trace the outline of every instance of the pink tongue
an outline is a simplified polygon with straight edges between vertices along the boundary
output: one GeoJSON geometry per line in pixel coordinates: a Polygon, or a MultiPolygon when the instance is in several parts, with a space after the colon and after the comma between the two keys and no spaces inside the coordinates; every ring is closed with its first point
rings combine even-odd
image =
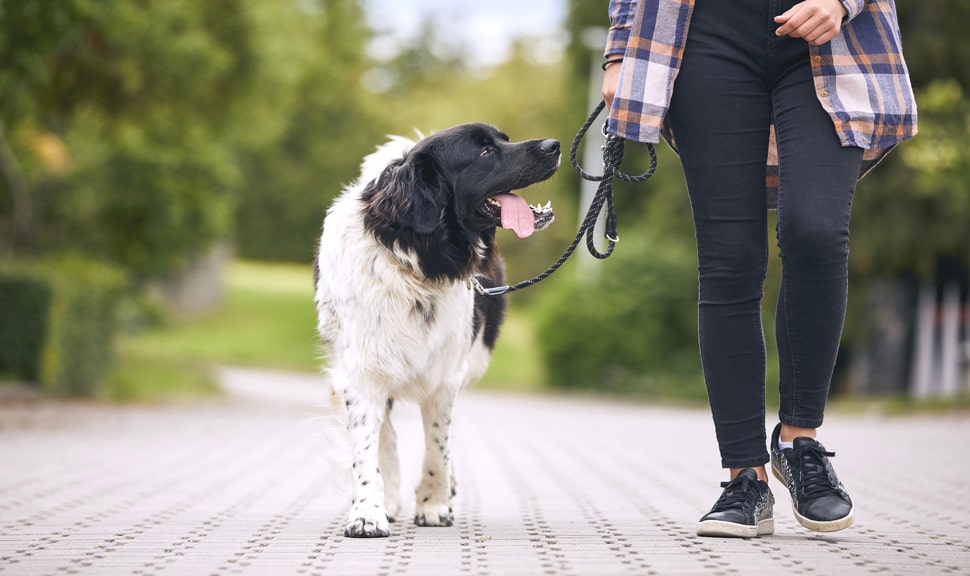
{"type": "Polygon", "coordinates": [[[525,238],[529,236],[534,232],[535,228],[534,216],[527,202],[520,197],[512,194],[500,194],[492,197],[501,204],[501,223],[503,228],[512,230],[521,238],[525,238]]]}

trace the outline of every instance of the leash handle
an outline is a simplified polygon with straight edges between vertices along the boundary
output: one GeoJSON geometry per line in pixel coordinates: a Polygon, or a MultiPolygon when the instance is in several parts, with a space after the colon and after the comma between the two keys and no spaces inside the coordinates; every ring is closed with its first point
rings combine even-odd
{"type": "Polygon", "coordinates": [[[606,122],[602,127],[607,142],[602,146],[604,167],[603,174],[598,176],[591,174],[582,168],[577,159],[578,150],[581,142],[592,125],[605,108],[605,101],[601,101],[594,109],[575,137],[570,148],[570,159],[572,167],[582,179],[600,183],[575,238],[556,262],[537,276],[510,286],[484,287],[478,279],[473,277],[471,281],[477,292],[484,296],[497,296],[531,286],[545,279],[562,266],[575,250],[581,240],[585,237],[588,252],[597,259],[606,259],[611,255],[619,238],[617,232],[617,220],[614,208],[612,183],[615,178],[634,183],[646,181],[655,173],[657,162],[656,153],[652,144],[646,143],[651,161],[647,171],[638,175],[628,175],[619,169],[624,153],[624,139],[606,132],[606,122]],[[608,246],[605,252],[601,252],[596,248],[593,235],[596,222],[604,208],[607,212],[605,236],[608,246]]]}

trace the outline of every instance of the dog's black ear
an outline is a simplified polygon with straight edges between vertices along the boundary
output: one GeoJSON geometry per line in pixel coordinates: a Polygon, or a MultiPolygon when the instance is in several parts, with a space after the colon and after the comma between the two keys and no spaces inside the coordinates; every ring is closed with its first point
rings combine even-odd
{"type": "Polygon", "coordinates": [[[377,186],[382,192],[380,202],[382,211],[399,228],[411,228],[416,234],[423,235],[430,234],[436,230],[442,221],[447,203],[447,185],[440,177],[432,159],[423,153],[409,156],[402,164],[389,166],[378,179],[377,186]]]}

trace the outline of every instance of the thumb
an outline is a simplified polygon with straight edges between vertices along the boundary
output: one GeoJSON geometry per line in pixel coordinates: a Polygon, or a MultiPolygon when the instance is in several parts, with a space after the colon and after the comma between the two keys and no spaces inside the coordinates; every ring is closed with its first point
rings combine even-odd
{"type": "Polygon", "coordinates": [[[601,90],[603,97],[607,107],[611,107],[617,88],[621,65],[615,64],[608,67],[604,74],[601,90]]]}

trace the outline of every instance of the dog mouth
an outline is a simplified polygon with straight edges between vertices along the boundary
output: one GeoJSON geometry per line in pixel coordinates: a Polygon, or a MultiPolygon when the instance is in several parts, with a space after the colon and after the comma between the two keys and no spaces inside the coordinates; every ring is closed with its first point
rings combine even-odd
{"type": "Polygon", "coordinates": [[[522,198],[510,192],[504,192],[487,197],[480,209],[483,216],[496,226],[513,231],[520,238],[530,237],[535,231],[543,230],[553,222],[555,216],[550,201],[543,205],[531,205],[522,198]]]}

